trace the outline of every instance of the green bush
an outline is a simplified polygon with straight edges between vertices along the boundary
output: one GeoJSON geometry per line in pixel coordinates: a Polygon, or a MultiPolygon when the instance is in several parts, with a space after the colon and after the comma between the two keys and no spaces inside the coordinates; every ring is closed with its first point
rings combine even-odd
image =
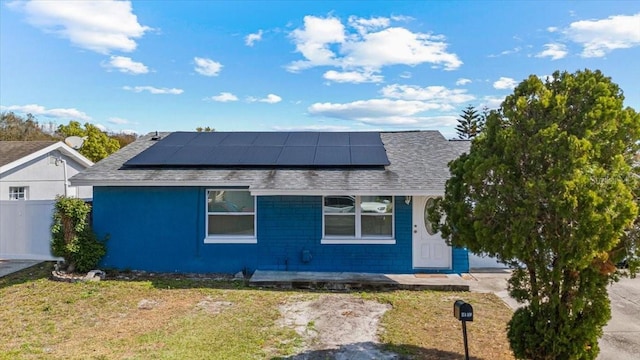
{"type": "Polygon", "coordinates": [[[102,240],[98,238],[92,230],[88,221],[88,217],[91,209],[90,205],[86,203],[81,199],[59,196],[57,196],[53,217],[51,249],[54,255],[64,258],[67,272],[72,272],[76,271],[83,272],[89,271],[95,269],[100,260],[106,253],[106,247],[105,243],[107,239],[102,240]]]}

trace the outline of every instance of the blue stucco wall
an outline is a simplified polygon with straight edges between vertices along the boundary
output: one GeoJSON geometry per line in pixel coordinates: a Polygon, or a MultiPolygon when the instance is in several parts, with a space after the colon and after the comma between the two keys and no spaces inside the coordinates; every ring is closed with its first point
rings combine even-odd
{"type": "MultiPolygon", "coordinates": [[[[395,245],[337,245],[321,244],[322,228],[322,198],[318,196],[260,196],[257,200],[257,244],[204,244],[206,188],[192,187],[95,187],[93,201],[93,229],[100,235],[109,234],[108,251],[101,265],[105,268],[131,269],[164,272],[218,272],[233,273],[243,270],[338,271],[394,273],[414,273],[411,262],[412,232],[411,205],[406,205],[399,196],[395,204],[395,245]],[[310,261],[303,261],[303,250],[312,256],[310,261]]],[[[466,249],[453,249],[453,269],[442,272],[468,272],[468,259],[466,249]]]]}

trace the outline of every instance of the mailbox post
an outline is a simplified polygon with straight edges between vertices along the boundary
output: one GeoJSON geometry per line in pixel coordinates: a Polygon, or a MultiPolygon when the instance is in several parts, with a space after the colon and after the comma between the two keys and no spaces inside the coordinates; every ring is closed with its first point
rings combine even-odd
{"type": "Polygon", "coordinates": [[[471,305],[467,303],[462,300],[456,300],[454,303],[454,317],[462,322],[463,336],[465,355],[465,360],[469,360],[467,337],[466,322],[469,321],[473,321],[473,309],[471,305]]]}

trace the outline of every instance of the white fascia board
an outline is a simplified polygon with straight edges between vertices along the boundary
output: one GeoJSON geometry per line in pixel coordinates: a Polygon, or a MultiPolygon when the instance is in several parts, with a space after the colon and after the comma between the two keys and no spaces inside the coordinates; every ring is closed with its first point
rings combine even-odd
{"type": "Polygon", "coordinates": [[[86,168],[90,167],[94,165],[94,162],[93,162],[84,156],[76,150],[70,147],[64,143],[63,142],[59,142],[60,146],[59,150],[61,151],[82,165],[86,168]]]}
{"type": "Polygon", "coordinates": [[[19,166],[49,153],[57,150],[62,152],[76,161],[87,168],[93,165],[94,163],[82,155],[78,152],[62,142],[58,142],[49,146],[37,151],[30,154],[10,163],[0,167],[0,173],[3,173],[19,166]]]}
{"type": "Polygon", "coordinates": [[[129,181],[101,180],[97,181],[89,180],[75,180],[71,177],[71,184],[74,186],[90,186],[135,187],[179,187],[192,186],[212,188],[229,188],[233,187],[242,188],[248,188],[253,196],[316,196],[339,195],[349,195],[374,196],[378,195],[401,196],[442,196],[445,191],[405,189],[401,190],[397,189],[363,190],[340,190],[326,189],[304,190],[260,189],[252,189],[250,183],[218,183],[207,181],[182,181],[178,180],[170,181],[129,181]]]}

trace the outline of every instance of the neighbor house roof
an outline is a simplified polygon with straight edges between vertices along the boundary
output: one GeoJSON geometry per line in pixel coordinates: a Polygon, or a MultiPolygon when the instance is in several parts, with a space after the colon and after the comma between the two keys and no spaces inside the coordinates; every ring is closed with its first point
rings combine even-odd
{"type": "Polygon", "coordinates": [[[60,141],[0,141],[0,173],[3,173],[48,153],[57,150],[72,158],[86,167],[93,165],[91,161],[72,148],[60,141]]]}
{"type": "MultiPolygon", "coordinates": [[[[340,194],[437,195],[444,193],[444,185],[449,176],[448,163],[469,149],[469,141],[447,141],[438,131],[405,131],[403,132],[381,132],[380,137],[383,143],[390,164],[386,166],[370,167],[234,167],[165,167],[161,166],[147,167],[137,167],[125,166],[126,162],[156,143],[151,134],[142,137],[92,167],[85,170],[70,179],[73,186],[91,185],[96,186],[159,186],[248,187],[254,195],[305,195],[340,194]]],[[[160,137],[166,137],[169,133],[161,133],[160,137]]]]}

